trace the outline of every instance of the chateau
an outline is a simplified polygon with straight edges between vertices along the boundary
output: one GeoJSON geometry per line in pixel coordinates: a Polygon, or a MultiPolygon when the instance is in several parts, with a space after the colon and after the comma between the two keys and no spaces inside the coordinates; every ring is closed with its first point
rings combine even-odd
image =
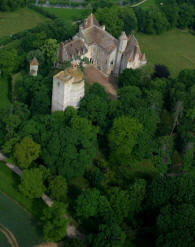
{"type": "Polygon", "coordinates": [[[118,40],[110,34],[105,30],[105,26],[100,26],[93,14],[91,14],[88,18],[84,20],[83,24],[81,24],[79,28],[79,32],[74,36],[72,41],[68,42],[61,43],[58,52],[58,57],[60,62],[74,60],[80,57],[81,59],[86,58],[93,64],[102,72],[107,76],[111,74],[117,76],[126,68],[136,69],[147,63],[146,59],[145,54],[142,54],[139,46],[138,42],[132,33],[128,38],[124,31],[122,33],[118,40]]]}

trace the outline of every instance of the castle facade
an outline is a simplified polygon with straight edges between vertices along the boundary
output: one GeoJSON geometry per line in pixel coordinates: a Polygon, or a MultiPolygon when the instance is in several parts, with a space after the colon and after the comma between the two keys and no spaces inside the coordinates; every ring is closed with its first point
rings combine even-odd
{"type": "Polygon", "coordinates": [[[129,68],[136,69],[147,63],[146,59],[145,54],[142,54],[138,42],[133,34],[128,37],[123,31],[121,35],[118,40],[105,30],[105,26],[100,26],[93,14],[91,14],[88,18],[84,20],[83,24],[81,24],[79,28],[79,32],[74,36],[72,41],[68,42],[61,42],[58,52],[58,57],[60,62],[68,61],[77,59],[79,56],[82,60],[84,58],[88,58],[91,63],[95,65],[98,69],[106,75],[110,75],[111,73],[117,77],[124,69],[129,68]]]}

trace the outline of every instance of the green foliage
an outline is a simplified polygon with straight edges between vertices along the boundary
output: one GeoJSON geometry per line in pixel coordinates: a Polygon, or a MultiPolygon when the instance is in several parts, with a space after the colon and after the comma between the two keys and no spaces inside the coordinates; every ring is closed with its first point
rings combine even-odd
{"type": "Polygon", "coordinates": [[[25,5],[25,1],[23,0],[2,0],[0,3],[0,10],[3,11],[12,11],[16,9],[24,6],[25,5]]]}
{"type": "Polygon", "coordinates": [[[103,224],[99,226],[99,233],[95,236],[93,236],[93,240],[92,242],[94,247],[118,247],[123,246],[126,237],[125,234],[118,225],[114,222],[110,222],[109,224],[103,224]]]}
{"type": "Polygon", "coordinates": [[[129,214],[131,218],[136,214],[139,213],[142,209],[142,201],[144,200],[146,192],[146,181],[143,179],[139,179],[135,180],[134,184],[131,185],[128,190],[129,202],[129,214]]]}
{"type": "Polygon", "coordinates": [[[147,205],[151,208],[159,208],[170,203],[177,205],[179,203],[184,203],[193,204],[195,199],[194,187],[194,183],[195,183],[194,177],[187,175],[182,175],[184,176],[176,177],[167,177],[165,176],[161,177],[161,176],[154,179],[150,185],[148,189],[148,195],[146,196],[147,200],[147,205]]]}
{"type": "Polygon", "coordinates": [[[46,241],[59,241],[65,237],[66,233],[66,229],[68,221],[66,217],[65,218],[66,210],[66,206],[62,203],[57,202],[52,205],[52,206],[47,208],[43,210],[43,215],[41,219],[43,224],[43,229],[44,237],[46,241]]]}
{"type": "Polygon", "coordinates": [[[31,168],[33,169],[25,170],[23,172],[21,178],[21,184],[19,185],[19,189],[23,194],[31,199],[36,198],[40,198],[46,189],[46,188],[43,183],[44,182],[42,170],[39,168],[31,168]]]}
{"type": "Polygon", "coordinates": [[[143,78],[142,71],[138,69],[136,70],[130,69],[126,69],[123,71],[124,72],[120,74],[118,82],[119,86],[119,87],[130,86],[137,86],[137,88],[140,84],[141,85],[143,78]]]}
{"type": "Polygon", "coordinates": [[[93,124],[101,127],[105,127],[106,123],[106,119],[108,111],[108,97],[103,87],[100,85],[96,83],[94,84],[89,89],[89,90],[85,96],[81,101],[80,104],[79,115],[82,117],[84,117],[92,121],[93,124]]]}
{"type": "Polygon", "coordinates": [[[46,58],[45,60],[49,63],[54,64],[56,63],[58,58],[57,59],[57,55],[56,51],[58,47],[57,40],[53,39],[49,39],[45,41],[43,47],[42,45],[41,49],[46,58]]]}
{"type": "Polygon", "coordinates": [[[178,27],[183,29],[187,27],[192,27],[193,23],[194,13],[194,7],[192,5],[185,3],[181,3],[183,4],[179,5],[179,14],[180,16],[178,20],[178,27]]]}
{"type": "Polygon", "coordinates": [[[50,177],[49,178],[49,184],[48,189],[50,197],[54,200],[59,201],[65,202],[67,199],[67,185],[66,181],[63,177],[59,176],[52,176],[50,177]]]}
{"type": "Polygon", "coordinates": [[[18,165],[22,168],[28,168],[31,164],[32,162],[38,158],[40,151],[40,145],[36,143],[32,140],[32,138],[27,136],[22,139],[20,143],[16,144],[14,153],[14,157],[16,158],[18,165]]]}
{"type": "Polygon", "coordinates": [[[94,157],[96,152],[96,139],[97,129],[91,125],[91,123],[86,119],[78,117],[73,117],[70,122],[69,127],[64,127],[62,123],[59,127],[60,122],[56,122],[50,126],[51,130],[48,135],[43,132],[41,135],[46,137],[45,139],[41,155],[46,165],[50,168],[52,173],[54,174],[58,173],[66,178],[69,183],[71,179],[83,175],[86,168],[87,168],[94,157]]]}
{"type": "Polygon", "coordinates": [[[179,246],[185,247],[192,246],[194,245],[195,233],[195,228],[194,224],[195,220],[195,209],[193,205],[189,204],[181,204],[177,206],[166,205],[168,206],[162,208],[160,212],[160,214],[157,219],[157,227],[160,235],[157,240],[157,246],[163,246],[167,247],[172,246],[174,247],[179,246]]]}
{"type": "Polygon", "coordinates": [[[3,74],[4,75],[6,76],[12,73],[17,71],[19,62],[19,59],[18,54],[16,49],[12,49],[8,50],[4,49],[1,49],[0,52],[0,67],[3,74]]]}
{"type": "Polygon", "coordinates": [[[131,153],[133,148],[137,143],[138,134],[140,133],[142,129],[142,125],[135,119],[128,117],[122,116],[124,117],[116,118],[114,121],[113,125],[111,129],[108,137],[109,141],[110,152],[112,163],[119,164],[128,164],[132,158],[131,153]]]}
{"type": "Polygon", "coordinates": [[[41,76],[35,77],[29,76],[25,76],[16,80],[15,89],[16,98],[29,106],[33,114],[33,115],[44,114],[48,113],[50,110],[50,106],[51,102],[50,98],[51,88],[51,78],[47,78],[43,79],[41,76]]]}
{"type": "Polygon", "coordinates": [[[100,192],[96,189],[88,189],[80,195],[77,199],[76,206],[76,215],[79,217],[84,218],[88,218],[92,216],[96,216],[98,212],[98,207],[100,196],[100,192]]]}
{"type": "Polygon", "coordinates": [[[130,200],[128,192],[124,190],[122,190],[118,187],[112,187],[108,193],[109,201],[112,208],[114,212],[114,216],[116,220],[116,221],[119,225],[123,220],[125,218],[128,216],[130,205],[130,200]]]}

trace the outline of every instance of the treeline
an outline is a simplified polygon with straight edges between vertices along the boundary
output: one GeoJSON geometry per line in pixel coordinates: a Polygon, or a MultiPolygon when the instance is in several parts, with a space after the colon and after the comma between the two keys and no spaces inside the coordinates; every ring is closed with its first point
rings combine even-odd
{"type": "Polygon", "coordinates": [[[26,0],[1,0],[0,3],[0,11],[12,11],[18,8],[23,7],[25,6],[26,2],[26,0]]]}
{"type": "Polygon", "coordinates": [[[95,14],[97,18],[101,24],[105,24],[108,31],[112,33],[114,36],[119,37],[121,31],[126,31],[128,34],[132,31],[138,31],[143,32],[149,34],[159,34],[167,30],[171,29],[175,27],[183,29],[186,28],[195,28],[195,14],[194,1],[188,1],[188,2],[176,0],[166,0],[162,3],[158,2],[156,7],[152,7],[147,10],[144,10],[140,7],[132,8],[126,7],[122,8],[115,6],[111,8],[107,7],[97,9],[95,14]]]}

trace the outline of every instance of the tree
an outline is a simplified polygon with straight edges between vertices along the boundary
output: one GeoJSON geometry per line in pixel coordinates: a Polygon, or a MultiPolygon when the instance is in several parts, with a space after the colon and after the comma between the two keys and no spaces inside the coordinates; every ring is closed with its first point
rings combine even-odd
{"type": "Polygon", "coordinates": [[[22,168],[28,168],[32,162],[33,161],[37,159],[39,155],[40,151],[40,145],[36,143],[32,140],[32,138],[27,136],[22,139],[20,143],[16,144],[14,153],[14,157],[16,158],[18,165],[22,168]]]}
{"type": "Polygon", "coordinates": [[[160,176],[155,178],[149,186],[147,190],[146,200],[146,204],[148,208],[153,209],[157,209],[162,207],[170,203],[174,205],[179,205],[177,204],[182,203],[193,204],[195,199],[195,194],[194,189],[195,181],[194,177],[193,177],[189,175],[185,175],[178,177],[174,177],[160,176]]]}
{"type": "Polygon", "coordinates": [[[153,76],[152,74],[152,79],[154,79],[158,77],[159,78],[168,78],[170,74],[169,70],[168,69],[165,65],[155,65],[154,72],[153,76]]]}
{"type": "Polygon", "coordinates": [[[178,27],[182,29],[189,27],[192,27],[194,19],[193,20],[194,16],[194,8],[191,4],[185,3],[183,3],[179,5],[179,12],[178,27]]]}
{"type": "Polygon", "coordinates": [[[133,10],[133,9],[126,7],[119,9],[119,11],[118,15],[122,18],[124,23],[124,27],[123,29],[126,33],[127,34],[131,33],[131,31],[136,31],[137,29],[137,19],[135,14],[133,10]]]}
{"type": "Polygon", "coordinates": [[[159,232],[160,235],[157,240],[157,246],[162,246],[167,247],[171,246],[176,247],[185,247],[194,246],[195,234],[195,228],[194,224],[195,220],[195,209],[193,205],[189,204],[182,204],[175,206],[173,206],[169,204],[161,209],[160,214],[157,219],[157,228],[159,232]]]}
{"type": "Polygon", "coordinates": [[[131,218],[136,214],[140,212],[142,208],[142,201],[144,200],[146,192],[146,181],[143,179],[138,179],[133,183],[135,184],[130,185],[128,190],[129,202],[129,214],[131,218]]]}
{"type": "Polygon", "coordinates": [[[118,224],[122,223],[123,219],[127,217],[128,216],[130,205],[131,207],[130,202],[128,192],[124,190],[122,190],[118,187],[112,187],[108,193],[108,196],[110,204],[114,212],[115,217],[116,221],[118,224]]]}
{"type": "Polygon", "coordinates": [[[133,148],[137,143],[137,139],[139,134],[142,130],[142,125],[135,119],[128,117],[123,116],[115,119],[112,127],[108,136],[110,151],[110,156],[113,163],[118,164],[116,163],[123,164],[127,164],[130,162],[131,158],[131,153],[133,149],[133,148]]]}
{"type": "Polygon", "coordinates": [[[176,0],[164,0],[162,5],[161,8],[165,15],[169,23],[171,28],[175,27],[177,24],[179,17],[179,8],[177,3],[176,0]]]}
{"type": "Polygon", "coordinates": [[[17,71],[20,58],[18,57],[17,50],[12,48],[12,49],[7,50],[5,49],[1,49],[0,52],[0,67],[3,75],[7,76],[8,75],[12,73],[17,71]]]}
{"type": "Polygon", "coordinates": [[[88,218],[92,216],[96,216],[98,212],[98,206],[100,197],[100,193],[99,190],[95,189],[88,189],[80,195],[77,199],[76,206],[76,215],[79,217],[84,218],[88,218]]]}
{"type": "Polygon", "coordinates": [[[50,169],[53,174],[57,174],[65,177],[68,182],[69,182],[74,178],[78,176],[82,176],[85,170],[89,165],[96,153],[97,141],[96,137],[97,133],[97,129],[86,119],[78,117],[73,117],[70,121],[70,127],[65,127],[63,122],[57,121],[51,122],[52,118],[45,121],[46,125],[49,124],[49,128],[52,130],[48,133],[41,132],[41,136],[43,136],[44,140],[42,155],[44,162],[50,169]]]}
{"type": "Polygon", "coordinates": [[[31,199],[36,198],[40,198],[44,192],[45,192],[46,188],[43,183],[43,173],[41,169],[39,168],[31,168],[33,169],[25,170],[23,172],[21,178],[21,184],[19,185],[19,189],[23,194],[31,199]]]}
{"type": "Polygon", "coordinates": [[[56,39],[47,39],[44,44],[41,48],[41,49],[43,53],[46,57],[45,61],[46,60],[49,64],[55,64],[57,61],[57,51],[58,45],[56,39]]]}
{"type": "Polygon", "coordinates": [[[65,179],[61,176],[53,176],[51,177],[50,177],[48,182],[49,184],[48,189],[50,197],[54,200],[59,201],[65,202],[67,199],[67,184],[65,179]]]}
{"type": "Polygon", "coordinates": [[[52,207],[45,208],[43,211],[43,215],[41,219],[43,223],[43,229],[44,237],[46,241],[59,241],[65,237],[68,220],[65,214],[66,214],[66,207],[63,203],[57,202],[55,202],[52,206],[52,207]]]}
{"type": "Polygon", "coordinates": [[[143,99],[141,90],[138,87],[134,86],[126,86],[128,87],[124,87],[119,90],[118,89],[119,103],[118,107],[117,111],[118,111],[117,113],[121,115],[126,115],[135,116],[136,112],[137,111],[141,109],[144,105],[144,103],[145,103],[143,99]]]}
{"type": "Polygon", "coordinates": [[[80,103],[79,116],[87,118],[92,121],[93,124],[101,127],[101,128],[105,127],[106,123],[107,123],[106,119],[108,111],[108,98],[105,92],[103,87],[96,83],[92,86],[91,86],[88,92],[85,96],[81,101],[80,103]]]}
{"type": "Polygon", "coordinates": [[[145,14],[144,23],[143,32],[150,34],[159,34],[167,30],[169,26],[169,24],[164,14],[161,10],[156,7],[155,8],[151,8],[147,10],[145,14]]]}
{"type": "Polygon", "coordinates": [[[120,74],[119,78],[119,82],[118,80],[119,87],[130,86],[138,86],[136,87],[140,86],[143,80],[143,76],[141,70],[137,69],[136,70],[130,69],[126,69],[120,74]]]}
{"type": "Polygon", "coordinates": [[[92,246],[97,247],[120,247],[124,244],[126,237],[125,233],[124,233],[116,222],[110,222],[107,224],[103,224],[99,225],[99,233],[96,235],[92,237],[92,246]]]}
{"type": "Polygon", "coordinates": [[[113,36],[118,37],[119,37],[121,33],[121,31],[123,31],[124,24],[122,19],[118,16],[119,9],[118,7],[114,7],[110,8],[106,7],[101,9],[102,8],[97,9],[96,13],[95,15],[98,20],[100,23],[105,25],[109,33],[110,32],[113,36]]]}

